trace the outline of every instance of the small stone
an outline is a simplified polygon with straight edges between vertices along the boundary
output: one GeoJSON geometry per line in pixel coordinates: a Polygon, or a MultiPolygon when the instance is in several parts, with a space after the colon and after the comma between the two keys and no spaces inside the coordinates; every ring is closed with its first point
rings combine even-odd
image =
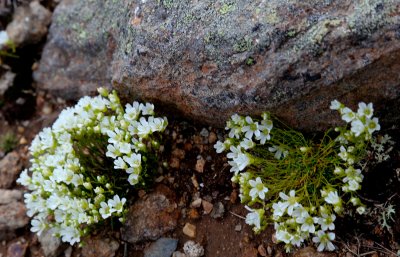
{"type": "Polygon", "coordinates": [[[29,223],[29,219],[26,215],[26,209],[24,204],[19,202],[14,201],[8,204],[2,205],[0,205],[0,232],[3,231],[13,231],[17,229],[21,228],[25,226],[29,223]]]}
{"type": "Polygon", "coordinates": [[[224,205],[220,202],[216,202],[218,203],[214,204],[213,209],[210,215],[211,215],[211,217],[215,219],[222,218],[224,214],[225,210],[224,205]]]}
{"type": "Polygon", "coordinates": [[[173,154],[171,155],[181,160],[183,160],[185,157],[185,151],[181,149],[177,148],[173,150],[171,154],[173,154]]]}
{"type": "Polygon", "coordinates": [[[177,239],[169,238],[161,238],[156,241],[156,242],[152,243],[149,247],[144,250],[144,257],[170,257],[176,249],[177,247],[178,241],[177,239]]]}
{"type": "Polygon", "coordinates": [[[214,144],[217,140],[217,136],[215,132],[210,132],[208,140],[210,144],[214,144]]]}
{"type": "Polygon", "coordinates": [[[0,162],[0,188],[2,188],[7,189],[12,187],[14,183],[21,171],[22,167],[22,163],[20,160],[20,155],[15,151],[8,153],[0,162]]]}
{"type": "Polygon", "coordinates": [[[268,255],[272,255],[272,247],[268,245],[267,247],[267,251],[268,255]]]}
{"type": "Polygon", "coordinates": [[[11,243],[8,247],[7,250],[7,257],[24,257],[27,249],[28,247],[28,243],[24,240],[26,239],[23,239],[16,242],[11,243]]]}
{"type": "Polygon", "coordinates": [[[186,223],[183,229],[183,233],[189,237],[194,238],[196,235],[196,226],[189,223],[186,223]]]}
{"type": "Polygon", "coordinates": [[[229,199],[231,203],[234,203],[232,204],[236,203],[238,196],[238,194],[236,190],[233,190],[230,195],[230,199],[229,199]]]}
{"type": "Polygon", "coordinates": [[[205,161],[202,157],[201,159],[198,159],[195,166],[195,170],[200,173],[203,173],[204,172],[204,168],[206,161],[206,159],[205,161]]]}
{"type": "Polygon", "coordinates": [[[50,229],[43,232],[42,233],[38,238],[39,241],[41,245],[43,252],[46,257],[55,257],[59,255],[64,249],[61,247],[62,245],[61,239],[59,237],[55,237],[54,235],[55,231],[54,229],[50,229]]]}
{"type": "Polygon", "coordinates": [[[191,240],[188,241],[184,243],[183,249],[187,257],[200,257],[204,255],[204,247],[199,244],[191,240]]]}
{"type": "Polygon", "coordinates": [[[193,220],[199,219],[200,217],[200,216],[197,210],[192,208],[191,208],[188,213],[189,218],[193,220]]]}
{"type": "Polygon", "coordinates": [[[194,174],[191,178],[193,186],[197,189],[199,189],[199,184],[195,175],[194,174]]]}
{"type": "Polygon", "coordinates": [[[275,244],[279,243],[277,241],[276,235],[274,232],[271,237],[272,242],[275,244]]]}
{"type": "Polygon", "coordinates": [[[0,76],[0,96],[2,99],[4,95],[7,90],[13,85],[14,79],[16,75],[16,74],[10,71],[6,71],[5,73],[0,76]]]}
{"type": "Polygon", "coordinates": [[[242,230],[242,226],[243,225],[239,224],[235,226],[235,231],[240,232],[242,230]]]}
{"type": "Polygon", "coordinates": [[[200,207],[202,203],[202,199],[200,198],[199,198],[195,200],[191,203],[191,207],[194,208],[198,208],[200,207]]]}
{"type": "Polygon", "coordinates": [[[45,104],[42,109],[42,113],[45,115],[47,115],[51,114],[53,110],[51,106],[49,104],[45,104]]]}
{"type": "Polygon", "coordinates": [[[122,239],[133,244],[149,240],[155,240],[161,237],[165,233],[175,229],[177,225],[177,221],[179,216],[179,211],[175,202],[175,196],[174,192],[164,185],[158,185],[155,192],[146,195],[142,198],[138,199],[130,208],[126,216],[127,218],[121,230],[122,239]]]}
{"type": "Polygon", "coordinates": [[[172,168],[179,169],[180,165],[180,160],[177,158],[174,157],[170,159],[169,166],[172,168]]]}
{"type": "Polygon", "coordinates": [[[204,212],[204,214],[210,214],[213,209],[213,204],[205,200],[202,200],[202,205],[204,212]]]}
{"type": "Polygon", "coordinates": [[[193,140],[196,145],[201,145],[203,141],[202,137],[200,136],[196,136],[198,135],[194,136],[193,135],[193,140]]]}
{"type": "Polygon", "coordinates": [[[119,247],[119,243],[115,240],[108,238],[90,238],[86,240],[85,240],[83,245],[82,248],[81,256],[84,257],[100,257],[98,256],[107,257],[114,257],[119,247]]]}
{"type": "Polygon", "coordinates": [[[64,257],[71,257],[73,249],[70,245],[64,252],[64,257]]]}
{"type": "Polygon", "coordinates": [[[27,6],[21,6],[17,8],[14,14],[12,22],[8,24],[7,29],[7,34],[9,35],[10,39],[15,45],[20,46],[27,44],[31,44],[38,43],[47,33],[47,28],[51,21],[52,13],[40,4],[39,1],[33,1],[27,6]]]}
{"type": "Polygon", "coordinates": [[[262,245],[264,244],[260,244],[257,249],[258,249],[258,253],[262,256],[265,257],[267,256],[267,252],[264,246],[262,245]]]}
{"type": "Polygon", "coordinates": [[[186,254],[183,253],[179,251],[175,251],[172,255],[172,257],[187,257],[186,254]]]}
{"type": "Polygon", "coordinates": [[[19,145],[24,145],[28,143],[27,139],[25,137],[21,137],[19,141],[19,145]]]}
{"type": "Polygon", "coordinates": [[[208,137],[209,135],[209,131],[205,128],[204,128],[200,131],[200,135],[203,137],[208,137]]]}
{"type": "Polygon", "coordinates": [[[185,142],[184,149],[186,151],[191,151],[193,147],[191,143],[187,142],[186,144],[185,142]]]}
{"type": "Polygon", "coordinates": [[[0,204],[4,205],[5,204],[9,204],[9,203],[21,200],[23,195],[21,191],[17,190],[12,190],[0,189],[0,204]]]}

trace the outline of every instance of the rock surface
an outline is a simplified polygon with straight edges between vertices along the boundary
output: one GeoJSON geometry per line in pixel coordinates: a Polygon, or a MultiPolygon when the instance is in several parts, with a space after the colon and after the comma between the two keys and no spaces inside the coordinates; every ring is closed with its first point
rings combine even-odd
{"type": "Polygon", "coordinates": [[[184,253],[189,257],[200,257],[204,255],[204,247],[199,244],[191,240],[190,240],[186,242],[185,243],[183,247],[184,253]]]}
{"type": "MultiPolygon", "coordinates": [[[[360,101],[374,101],[377,110],[396,108],[400,95],[399,75],[400,59],[400,2],[396,0],[317,1],[263,0],[226,2],[210,0],[198,1],[111,1],[95,0],[91,1],[63,0],[55,10],[49,36],[40,65],[34,76],[40,87],[67,98],[76,98],[95,91],[98,86],[112,85],[130,100],[134,98],[151,101],[177,111],[195,120],[222,127],[232,113],[257,114],[268,109],[290,124],[303,129],[316,130],[338,122],[339,117],[329,110],[329,102],[336,98],[351,106],[360,101]]],[[[394,122],[400,120],[399,112],[394,111],[383,116],[384,120],[394,122]]]]}
{"type": "Polygon", "coordinates": [[[335,253],[329,252],[318,252],[315,248],[311,247],[305,247],[305,248],[298,250],[292,255],[295,257],[334,257],[339,256],[335,253]]]}
{"type": "Polygon", "coordinates": [[[179,211],[175,202],[175,195],[170,189],[160,184],[156,189],[156,191],[145,196],[137,201],[131,206],[127,215],[127,219],[123,226],[121,233],[122,239],[133,244],[147,240],[155,240],[161,237],[163,234],[176,228],[179,215],[179,211]]]}
{"type": "Polygon", "coordinates": [[[173,254],[177,247],[178,241],[177,239],[169,238],[160,238],[155,242],[151,244],[148,248],[144,250],[144,257],[169,257],[173,254]]]}
{"type": "Polygon", "coordinates": [[[24,204],[16,201],[8,204],[2,205],[0,205],[0,235],[4,231],[12,231],[23,227],[29,223],[29,219],[26,215],[26,209],[24,204]]]}
{"type": "Polygon", "coordinates": [[[14,151],[9,153],[0,161],[0,188],[7,189],[7,188],[11,188],[21,171],[22,167],[22,162],[21,162],[19,154],[14,151]]]}
{"type": "Polygon", "coordinates": [[[40,236],[38,236],[39,243],[40,242],[43,253],[46,257],[55,257],[59,255],[65,248],[66,247],[61,247],[62,245],[61,239],[58,237],[53,236],[54,233],[53,229],[52,229],[44,231],[40,236]]]}
{"type": "Polygon", "coordinates": [[[18,201],[22,199],[22,192],[18,190],[10,190],[0,189],[0,205],[3,205],[8,204],[13,202],[18,201]]]}
{"type": "Polygon", "coordinates": [[[42,39],[48,32],[48,28],[47,28],[51,21],[51,12],[44,7],[37,1],[33,1],[27,6],[22,6],[16,9],[12,22],[7,26],[7,33],[14,44],[18,46],[22,46],[28,44],[32,44],[40,42],[42,39]]]}
{"type": "Polygon", "coordinates": [[[119,243],[115,240],[108,238],[91,238],[87,240],[86,239],[83,248],[82,246],[81,256],[86,257],[114,257],[119,247],[119,243]]]}

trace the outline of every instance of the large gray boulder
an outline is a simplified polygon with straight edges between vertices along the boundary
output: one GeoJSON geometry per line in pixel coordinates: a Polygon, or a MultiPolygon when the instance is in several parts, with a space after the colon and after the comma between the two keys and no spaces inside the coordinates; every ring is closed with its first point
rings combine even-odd
{"type": "Polygon", "coordinates": [[[330,100],[337,99],[353,107],[360,101],[372,101],[384,120],[394,122],[399,120],[398,104],[400,93],[400,0],[339,0],[335,1],[259,0],[249,1],[229,0],[134,0],[130,1],[94,0],[90,1],[72,0],[63,0],[55,10],[48,40],[38,69],[34,75],[39,87],[72,100],[95,91],[96,87],[112,85],[129,100],[136,99],[155,102],[194,120],[222,127],[232,113],[255,114],[268,110],[297,128],[309,130],[322,129],[337,122],[338,118],[329,109],[330,100]]]}

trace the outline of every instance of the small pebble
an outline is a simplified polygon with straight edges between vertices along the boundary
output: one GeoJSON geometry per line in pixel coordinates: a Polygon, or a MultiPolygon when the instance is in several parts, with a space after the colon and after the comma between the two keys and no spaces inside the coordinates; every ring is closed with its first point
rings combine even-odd
{"type": "Polygon", "coordinates": [[[240,232],[242,230],[242,226],[243,225],[239,224],[235,226],[235,231],[240,232]]]}
{"type": "Polygon", "coordinates": [[[185,243],[183,247],[184,253],[185,251],[186,256],[191,257],[200,257],[204,255],[204,247],[199,244],[193,241],[190,240],[186,242],[185,243]]]}
{"type": "Polygon", "coordinates": [[[204,214],[210,214],[213,208],[213,204],[205,200],[202,200],[202,205],[204,212],[204,214]]]}
{"type": "Polygon", "coordinates": [[[261,256],[265,257],[267,256],[267,252],[264,246],[262,245],[264,244],[260,244],[258,247],[258,252],[261,256]]]}
{"type": "Polygon", "coordinates": [[[267,251],[268,255],[272,255],[272,247],[268,245],[267,247],[267,251]]]}
{"type": "Polygon", "coordinates": [[[189,218],[193,220],[199,219],[200,217],[200,216],[197,210],[192,208],[191,208],[188,213],[189,218]]]}
{"type": "Polygon", "coordinates": [[[26,138],[25,137],[21,137],[19,141],[19,143],[20,145],[25,144],[29,143],[28,142],[26,138]]]}
{"type": "Polygon", "coordinates": [[[18,126],[17,129],[18,133],[22,134],[25,130],[25,128],[21,126],[18,126]]]}
{"type": "Polygon", "coordinates": [[[179,169],[180,165],[180,160],[178,158],[174,157],[172,158],[171,159],[169,163],[169,166],[172,168],[179,169]]]}
{"type": "Polygon", "coordinates": [[[225,210],[224,205],[220,202],[216,202],[218,203],[214,204],[213,209],[210,215],[211,215],[212,218],[216,219],[218,218],[222,218],[224,214],[225,210]]]}
{"type": "Polygon", "coordinates": [[[200,173],[203,173],[204,172],[204,168],[206,161],[202,158],[200,159],[198,159],[195,166],[195,170],[200,173]]]}
{"type": "Polygon", "coordinates": [[[196,189],[199,189],[199,184],[195,175],[194,175],[191,177],[192,183],[196,189]]]}
{"type": "Polygon", "coordinates": [[[200,198],[199,198],[195,200],[191,203],[191,207],[194,208],[198,208],[200,207],[202,203],[202,199],[200,198]]]}
{"type": "Polygon", "coordinates": [[[200,135],[204,137],[208,137],[209,135],[209,131],[205,128],[203,128],[200,133],[200,135]]]}
{"type": "Polygon", "coordinates": [[[217,134],[216,136],[215,132],[211,132],[210,131],[208,140],[210,144],[214,144],[217,140],[217,134]]]}
{"type": "Polygon", "coordinates": [[[196,226],[189,223],[186,223],[183,229],[183,233],[189,237],[194,238],[196,235],[196,226]]]}

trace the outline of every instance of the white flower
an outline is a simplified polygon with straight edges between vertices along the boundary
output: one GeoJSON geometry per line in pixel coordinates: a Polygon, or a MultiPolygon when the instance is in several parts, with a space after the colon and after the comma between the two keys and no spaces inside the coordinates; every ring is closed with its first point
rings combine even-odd
{"type": "Polygon", "coordinates": [[[19,177],[16,182],[24,186],[28,186],[31,182],[32,181],[30,176],[28,176],[28,170],[26,169],[22,171],[19,177]]]}
{"type": "Polygon", "coordinates": [[[113,208],[112,207],[114,206],[109,206],[106,202],[102,202],[100,203],[101,209],[100,207],[99,212],[103,219],[105,219],[111,216],[113,212],[117,211],[113,208]]]}
{"type": "Polygon", "coordinates": [[[300,206],[300,205],[298,202],[298,197],[295,196],[295,192],[296,191],[292,190],[289,192],[289,196],[285,194],[282,192],[279,193],[280,198],[286,201],[282,203],[285,209],[287,208],[287,213],[290,215],[292,215],[293,211],[294,208],[300,206]]]}
{"type": "Polygon", "coordinates": [[[126,162],[127,163],[128,163],[130,167],[135,168],[139,168],[141,165],[141,155],[139,154],[131,154],[131,156],[124,156],[123,158],[126,162]]]}
{"type": "Polygon", "coordinates": [[[330,191],[326,197],[325,196],[325,201],[330,204],[334,205],[338,205],[341,201],[340,197],[338,196],[338,192],[336,191],[330,191]]]}
{"type": "Polygon", "coordinates": [[[146,138],[151,132],[151,127],[148,122],[144,117],[141,117],[137,126],[137,133],[139,137],[146,138]]]}
{"type": "Polygon", "coordinates": [[[263,200],[265,199],[265,195],[268,191],[268,188],[264,186],[264,185],[262,182],[260,177],[257,177],[256,180],[249,180],[249,183],[252,188],[250,191],[249,195],[254,199],[257,197],[258,197],[263,200]]]}
{"type": "Polygon", "coordinates": [[[114,146],[115,145],[110,144],[106,146],[108,151],[106,152],[106,156],[111,158],[115,159],[123,154],[120,152],[119,148],[114,146]]]}
{"type": "Polygon", "coordinates": [[[140,106],[139,107],[143,115],[154,115],[154,105],[149,103],[144,103],[146,104],[140,104],[140,106]]]}
{"type": "Polygon", "coordinates": [[[273,146],[268,148],[268,149],[271,153],[275,153],[274,157],[279,160],[280,159],[281,159],[283,155],[283,159],[284,158],[288,155],[288,151],[286,150],[281,146],[279,146],[273,145],[273,146]]]}
{"type": "Polygon", "coordinates": [[[315,228],[314,223],[316,223],[318,222],[318,218],[310,216],[308,212],[307,211],[303,211],[300,216],[296,218],[296,222],[300,224],[301,224],[301,231],[306,232],[313,233],[315,232],[315,228]]]}
{"type": "Polygon", "coordinates": [[[259,125],[258,122],[252,122],[254,121],[250,118],[252,117],[247,116],[245,119],[247,125],[243,127],[242,127],[241,131],[244,133],[246,138],[251,139],[253,136],[254,135],[257,137],[261,136],[260,135],[259,125]]]}
{"type": "Polygon", "coordinates": [[[9,37],[6,31],[2,30],[4,31],[0,31],[0,48],[3,48],[5,44],[6,45],[10,40],[9,37]]]}
{"type": "Polygon", "coordinates": [[[380,130],[380,126],[379,123],[378,118],[374,118],[371,120],[372,119],[367,119],[366,122],[365,127],[369,130],[367,131],[371,134],[376,131],[379,131],[380,130]]]}
{"type": "Polygon", "coordinates": [[[131,104],[127,104],[125,108],[125,111],[124,118],[129,121],[136,121],[139,116],[140,112],[139,103],[135,101],[131,106],[131,104]]]}
{"type": "Polygon", "coordinates": [[[252,209],[247,206],[244,207],[251,212],[247,214],[245,220],[246,224],[255,226],[256,230],[262,229],[261,228],[261,215],[260,215],[263,210],[262,209],[258,210],[256,210],[252,209]]]}
{"type": "Polygon", "coordinates": [[[354,119],[351,123],[351,130],[354,134],[357,137],[365,131],[365,127],[363,122],[362,121],[358,119],[354,119]]]}
{"type": "Polygon", "coordinates": [[[125,204],[126,200],[125,198],[119,199],[121,198],[117,195],[114,195],[114,198],[108,200],[108,206],[109,206],[114,209],[115,209],[116,212],[121,213],[123,210],[123,205],[125,204]]]}
{"type": "Polygon", "coordinates": [[[115,159],[114,162],[114,169],[122,169],[124,170],[128,168],[128,167],[124,160],[120,157],[117,158],[119,159],[115,159]]]}
{"type": "Polygon", "coordinates": [[[317,244],[318,244],[318,246],[317,250],[321,252],[322,251],[326,249],[330,251],[333,251],[335,248],[331,241],[333,241],[335,238],[335,234],[331,232],[327,233],[321,230],[320,230],[318,231],[317,232],[317,236],[315,237],[313,237],[312,241],[317,244]]]}
{"type": "Polygon", "coordinates": [[[230,149],[231,153],[230,151],[227,155],[227,158],[234,159],[235,159],[240,155],[238,154],[242,154],[242,152],[240,146],[234,147],[236,146],[231,146],[230,149]]]}
{"type": "Polygon", "coordinates": [[[240,153],[233,161],[235,162],[237,167],[238,167],[239,171],[241,171],[245,169],[251,162],[251,161],[248,155],[243,153],[240,153]]]}
{"type": "Polygon", "coordinates": [[[344,107],[346,108],[341,109],[342,119],[348,123],[350,123],[354,118],[355,120],[356,116],[354,112],[350,109],[348,107],[344,107]]]}
{"type": "Polygon", "coordinates": [[[139,181],[139,174],[138,174],[134,172],[130,174],[128,178],[128,182],[132,185],[136,185],[139,181]]]}
{"type": "Polygon", "coordinates": [[[31,232],[37,233],[39,237],[48,227],[48,226],[45,220],[41,219],[35,219],[37,218],[33,219],[32,218],[31,224],[32,226],[30,230],[31,230],[31,232]]]}
{"type": "Polygon", "coordinates": [[[336,100],[332,100],[334,101],[331,101],[330,109],[335,110],[340,110],[338,109],[342,108],[342,104],[338,101],[336,100]]]}
{"type": "Polygon", "coordinates": [[[240,146],[246,150],[250,149],[254,147],[255,147],[256,144],[250,139],[246,138],[245,138],[240,142],[240,146]]]}
{"type": "Polygon", "coordinates": [[[320,224],[322,230],[325,231],[329,229],[329,230],[333,230],[335,229],[335,225],[334,222],[336,218],[335,214],[329,215],[323,212],[322,217],[318,218],[318,224],[320,224]]]}
{"type": "Polygon", "coordinates": [[[218,142],[214,145],[214,149],[215,148],[217,153],[221,153],[226,150],[226,148],[225,144],[220,141],[216,141],[218,142]]]}
{"type": "Polygon", "coordinates": [[[280,202],[275,203],[274,202],[272,207],[274,211],[273,210],[273,214],[274,218],[278,218],[282,216],[283,216],[284,212],[285,213],[287,206],[284,202],[278,201],[280,202]]]}
{"type": "Polygon", "coordinates": [[[368,118],[371,118],[373,114],[373,104],[371,103],[367,104],[363,102],[360,102],[358,105],[359,108],[357,112],[359,116],[364,116],[368,118]]]}
{"type": "Polygon", "coordinates": [[[276,230],[275,236],[277,240],[285,243],[288,244],[292,241],[293,237],[286,229],[281,229],[283,228],[276,230]]]}
{"type": "Polygon", "coordinates": [[[59,232],[61,237],[64,242],[68,242],[72,245],[76,243],[76,242],[80,242],[80,232],[77,228],[69,226],[62,226],[59,232]]]}

